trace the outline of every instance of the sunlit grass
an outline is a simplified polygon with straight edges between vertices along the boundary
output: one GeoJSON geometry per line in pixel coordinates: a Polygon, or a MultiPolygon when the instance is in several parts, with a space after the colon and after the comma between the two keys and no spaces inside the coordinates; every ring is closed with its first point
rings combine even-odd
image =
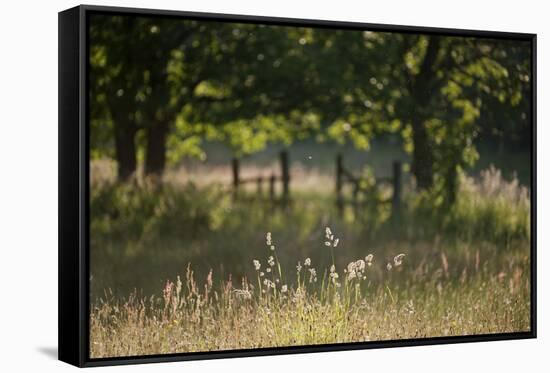
{"type": "Polygon", "coordinates": [[[287,208],[257,197],[252,189],[247,200],[236,201],[223,187],[168,180],[161,186],[144,182],[133,185],[119,185],[106,181],[99,182],[92,188],[91,209],[91,357],[99,357],[282,346],[527,331],[530,327],[530,199],[528,191],[515,180],[505,181],[497,170],[489,169],[476,178],[462,178],[457,203],[449,209],[441,211],[412,194],[405,196],[405,208],[400,220],[392,220],[388,206],[374,204],[358,211],[348,208],[342,216],[337,215],[331,190],[293,190],[293,201],[287,208]]]}
{"type": "Polygon", "coordinates": [[[202,282],[198,282],[189,266],[183,280],[178,277],[175,282],[167,281],[160,295],[140,299],[135,293],[126,300],[118,300],[109,295],[93,306],[90,322],[91,332],[91,357],[101,357],[305,345],[431,337],[528,331],[530,327],[529,271],[527,258],[512,261],[506,272],[491,273],[491,263],[472,262],[472,268],[466,267],[458,279],[449,275],[449,264],[444,262],[438,270],[427,272],[424,267],[408,268],[407,257],[401,254],[387,262],[377,263],[377,258],[370,254],[351,262],[343,269],[334,265],[321,271],[309,257],[297,262],[292,279],[285,278],[277,257],[276,243],[268,236],[266,252],[267,260],[254,259],[251,264],[255,271],[256,279],[224,280],[216,285],[211,271],[202,282]],[[371,280],[371,269],[376,265],[386,268],[383,281],[371,280]]]}

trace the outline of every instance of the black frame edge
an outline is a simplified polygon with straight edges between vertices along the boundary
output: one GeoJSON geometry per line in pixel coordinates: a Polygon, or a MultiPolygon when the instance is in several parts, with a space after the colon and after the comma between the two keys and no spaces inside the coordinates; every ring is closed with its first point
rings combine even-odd
{"type": "Polygon", "coordinates": [[[109,13],[123,15],[162,16],[179,18],[183,17],[200,20],[208,21],[254,23],[259,23],[284,26],[309,27],[362,30],[366,29],[374,31],[388,32],[411,33],[433,34],[447,36],[457,36],[466,37],[471,36],[481,38],[531,40],[537,35],[533,33],[516,32],[504,31],[449,28],[429,26],[406,25],[371,23],[356,21],[344,21],[321,19],[289,18],[290,17],[267,16],[187,11],[149,8],[139,8],[82,4],[80,7],[87,12],[109,13]]]}
{"type": "Polygon", "coordinates": [[[80,135],[82,87],[81,82],[81,56],[82,42],[80,38],[82,7],[75,7],[58,13],[58,359],[72,365],[83,366],[84,362],[81,339],[82,335],[82,322],[85,317],[82,303],[84,296],[81,287],[83,271],[81,255],[84,249],[81,243],[82,236],[80,230],[81,221],[80,180],[82,150],[79,139],[80,135]]]}
{"type": "Polygon", "coordinates": [[[533,338],[537,338],[537,35],[533,34],[531,40],[532,53],[531,54],[531,105],[532,115],[531,164],[531,245],[531,332],[533,338]]]}
{"type": "Polygon", "coordinates": [[[536,337],[532,331],[527,332],[506,333],[465,336],[439,337],[412,339],[375,341],[370,342],[339,343],[323,345],[314,345],[279,347],[256,349],[228,350],[220,351],[207,351],[192,353],[185,353],[154,355],[144,355],[94,359],[90,359],[85,362],[84,367],[93,367],[140,364],[176,362],[184,361],[207,360],[234,358],[272,356],[300,354],[308,353],[333,352],[408,347],[416,347],[468,343],[491,342],[532,339],[536,337]]]}

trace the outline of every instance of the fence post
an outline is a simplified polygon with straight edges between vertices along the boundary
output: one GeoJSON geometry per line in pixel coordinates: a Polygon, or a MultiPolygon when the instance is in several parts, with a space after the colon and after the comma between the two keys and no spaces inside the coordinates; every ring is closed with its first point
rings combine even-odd
{"type": "Polygon", "coordinates": [[[340,214],[341,215],[343,211],[342,186],[343,188],[343,162],[342,155],[339,153],[336,158],[336,201],[339,215],[340,214]]]}
{"type": "Polygon", "coordinates": [[[392,215],[397,216],[400,212],[401,207],[402,179],[402,166],[400,161],[393,161],[393,176],[392,180],[393,184],[392,209],[392,215]]]}
{"type": "Polygon", "coordinates": [[[240,182],[239,177],[239,159],[237,158],[233,158],[232,161],[232,165],[233,185],[233,195],[235,199],[236,199],[238,195],[238,191],[240,182]]]}
{"type": "Polygon", "coordinates": [[[275,176],[276,175],[272,174],[271,175],[269,178],[269,197],[272,202],[275,201],[275,176]]]}
{"type": "Polygon", "coordinates": [[[263,193],[263,185],[262,187],[263,181],[263,177],[261,176],[260,175],[257,179],[257,193],[259,197],[261,197],[263,193]]]}
{"type": "Polygon", "coordinates": [[[282,195],[283,203],[287,203],[289,199],[289,186],[290,180],[289,165],[288,154],[285,150],[280,153],[281,169],[282,187],[282,195]]]}
{"type": "Polygon", "coordinates": [[[359,180],[355,180],[353,183],[353,207],[355,219],[357,216],[359,209],[359,202],[358,198],[359,194],[360,181],[359,180]]]}

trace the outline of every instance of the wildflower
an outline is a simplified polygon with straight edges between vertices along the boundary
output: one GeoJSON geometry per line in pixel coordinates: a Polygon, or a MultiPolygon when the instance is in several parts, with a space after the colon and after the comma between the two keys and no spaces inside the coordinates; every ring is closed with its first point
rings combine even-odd
{"type": "Polygon", "coordinates": [[[339,242],[339,238],[335,238],[334,234],[332,232],[328,226],[325,230],[325,238],[326,236],[325,246],[330,247],[337,247],[337,246],[339,242]]]}
{"type": "Polygon", "coordinates": [[[282,293],[286,293],[288,290],[288,288],[286,284],[284,285],[282,285],[281,290],[282,293]]]}
{"type": "Polygon", "coordinates": [[[373,258],[373,254],[369,254],[365,257],[365,261],[368,266],[371,266],[372,264],[373,258]]]}
{"type": "Polygon", "coordinates": [[[259,274],[261,278],[262,277],[264,276],[264,272],[260,272],[259,274]]]}
{"type": "Polygon", "coordinates": [[[272,239],[271,232],[267,232],[266,237],[266,244],[269,246],[273,245],[272,244],[272,239]]]}
{"type": "Polygon", "coordinates": [[[387,263],[387,266],[386,267],[389,272],[392,268],[392,264],[391,263],[387,263]]]}
{"type": "Polygon", "coordinates": [[[275,251],[275,246],[273,245],[271,245],[270,248],[271,251],[275,251]]]}
{"type": "Polygon", "coordinates": [[[261,267],[261,265],[259,261],[257,260],[253,260],[254,268],[255,266],[256,271],[259,271],[261,267]]]}
{"type": "Polygon", "coordinates": [[[270,273],[271,272],[271,268],[267,268],[266,271],[266,272],[270,273]]]}
{"type": "Polygon", "coordinates": [[[268,259],[268,263],[270,266],[274,266],[275,264],[274,257],[272,256],[271,255],[268,259]]]}
{"type": "Polygon", "coordinates": [[[317,280],[316,272],[315,268],[309,268],[310,277],[309,280],[310,284],[312,282],[316,282],[317,280]]]}
{"type": "Polygon", "coordinates": [[[300,273],[300,272],[302,268],[301,264],[299,261],[296,267],[298,273],[300,273]]]}
{"type": "Polygon", "coordinates": [[[364,260],[360,259],[359,260],[351,262],[348,264],[346,272],[348,273],[347,278],[349,280],[356,278],[363,279],[364,275],[364,272],[366,268],[366,263],[364,260]]]}
{"type": "Polygon", "coordinates": [[[332,265],[331,265],[330,269],[330,273],[335,273],[335,269],[336,271],[335,266],[334,264],[332,265]]]}
{"type": "Polygon", "coordinates": [[[338,281],[339,276],[338,273],[334,272],[331,272],[329,275],[330,278],[333,284],[338,287],[340,286],[340,283],[338,281]]]}
{"type": "Polygon", "coordinates": [[[401,253],[394,257],[394,262],[395,266],[400,266],[402,263],[402,261],[405,256],[405,254],[401,253]]]}
{"type": "Polygon", "coordinates": [[[310,258],[306,258],[304,262],[305,267],[306,266],[310,266],[311,264],[311,260],[310,258]]]}

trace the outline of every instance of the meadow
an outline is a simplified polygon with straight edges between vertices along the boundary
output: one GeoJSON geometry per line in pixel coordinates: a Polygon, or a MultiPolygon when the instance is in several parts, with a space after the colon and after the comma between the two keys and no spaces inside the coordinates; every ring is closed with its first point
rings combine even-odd
{"type": "MultiPolygon", "coordinates": [[[[161,185],[142,180],[127,184],[114,183],[110,162],[96,162],[92,167],[90,276],[90,356],[102,357],[303,345],[526,331],[530,331],[530,192],[514,178],[504,178],[498,169],[489,168],[473,176],[461,175],[457,203],[442,210],[430,196],[406,191],[404,208],[398,219],[392,217],[389,206],[377,203],[368,204],[359,211],[348,207],[341,216],[335,209],[331,174],[321,169],[293,166],[292,202],[284,206],[270,202],[251,191],[245,200],[235,201],[227,189],[230,170],[222,165],[178,169],[167,172],[161,185]]],[[[242,173],[256,173],[256,166],[250,164],[242,173]]]]}

